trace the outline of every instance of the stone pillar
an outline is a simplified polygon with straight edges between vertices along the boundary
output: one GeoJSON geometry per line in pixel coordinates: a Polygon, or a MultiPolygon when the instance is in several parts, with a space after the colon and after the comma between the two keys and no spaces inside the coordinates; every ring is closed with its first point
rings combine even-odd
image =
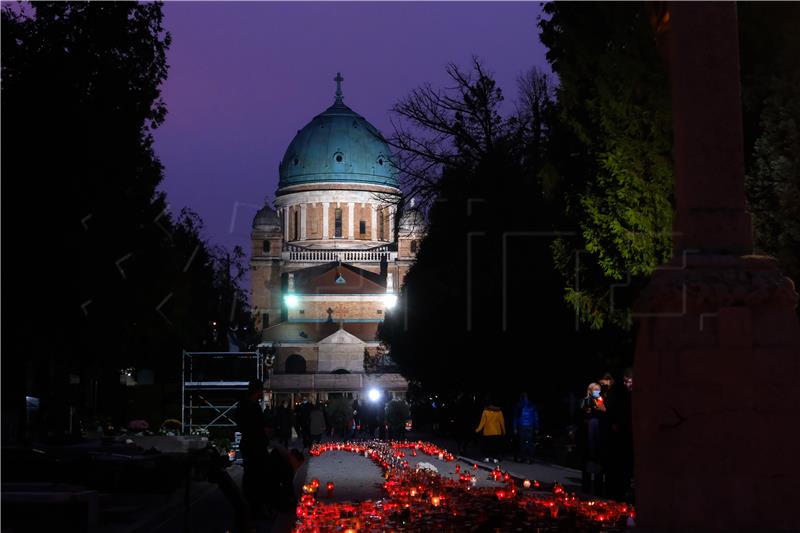
{"type": "Polygon", "coordinates": [[[354,202],[347,202],[348,210],[348,237],[350,240],[354,240],[354,202]]]}
{"type": "Polygon", "coordinates": [[[750,216],[745,210],[744,173],[737,23],[734,4],[681,6],[678,2],[670,4],[671,24],[669,43],[672,99],[674,114],[675,189],[677,212],[675,225],[677,250],[695,249],[711,252],[746,254],[752,252],[752,233],[750,216]]]}
{"type": "Polygon", "coordinates": [[[656,271],[636,302],[634,316],[639,320],[633,396],[637,523],[647,531],[797,530],[800,525],[794,504],[800,471],[796,450],[800,437],[795,390],[800,382],[800,328],[794,311],[798,300],[792,281],[782,275],[774,259],[749,255],[752,248],[749,215],[745,212],[736,9],[731,2],[669,3],[670,72],[672,79],[676,205],[674,259],[656,271]]]}
{"type": "Polygon", "coordinates": [[[395,233],[394,225],[395,223],[396,209],[395,205],[391,205],[388,209],[389,223],[389,231],[387,240],[394,243],[395,237],[394,231],[395,233]]]}
{"type": "Polygon", "coordinates": [[[330,202],[323,202],[322,206],[322,238],[326,241],[329,237],[329,208],[330,202]]]}
{"type": "Polygon", "coordinates": [[[300,240],[306,240],[307,231],[307,204],[300,204],[300,240]]]}
{"type": "Polygon", "coordinates": [[[369,205],[370,210],[371,222],[371,240],[376,242],[377,238],[377,212],[375,204],[371,203],[369,205]]]}

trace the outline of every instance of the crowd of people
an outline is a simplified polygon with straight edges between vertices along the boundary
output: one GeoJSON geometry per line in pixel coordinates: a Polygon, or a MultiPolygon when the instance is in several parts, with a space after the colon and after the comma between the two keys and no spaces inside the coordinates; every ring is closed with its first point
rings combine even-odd
{"type": "MultiPolygon", "coordinates": [[[[242,492],[251,516],[255,517],[273,512],[291,512],[296,502],[293,484],[294,474],[304,460],[303,452],[325,439],[348,440],[377,438],[401,439],[405,437],[406,425],[411,416],[408,404],[399,398],[384,402],[360,403],[358,399],[337,399],[325,403],[305,397],[294,407],[287,400],[274,407],[263,405],[263,384],[256,381],[250,383],[247,396],[239,404],[237,414],[238,429],[241,433],[240,450],[244,468],[242,492]],[[298,444],[296,449],[288,449],[296,436],[298,444]]],[[[583,492],[618,500],[628,500],[632,497],[633,455],[631,410],[632,372],[626,371],[620,386],[609,372],[589,384],[577,414],[575,438],[582,472],[583,492]]],[[[465,395],[455,403],[455,432],[458,439],[458,452],[462,455],[473,438],[479,436],[484,462],[497,464],[507,455],[513,455],[515,461],[532,463],[536,455],[536,439],[541,424],[538,409],[525,392],[521,393],[510,415],[510,427],[503,411],[492,399],[487,397],[476,428],[477,413],[474,400],[465,395]]]]}
{"type": "MultiPolygon", "coordinates": [[[[632,501],[633,453],[631,395],[633,384],[633,372],[629,369],[624,372],[622,384],[618,384],[611,373],[606,373],[598,380],[589,384],[576,415],[574,436],[579,465],[582,471],[582,489],[584,493],[620,500],[632,501]]],[[[511,415],[511,433],[507,431],[506,419],[502,409],[489,397],[486,401],[477,428],[466,429],[473,416],[468,408],[456,405],[456,410],[466,423],[456,423],[456,434],[460,454],[464,454],[470,441],[469,431],[480,436],[482,457],[486,463],[497,463],[511,453],[517,462],[533,462],[536,450],[536,438],[540,425],[538,410],[526,393],[522,393],[511,415]]]]}

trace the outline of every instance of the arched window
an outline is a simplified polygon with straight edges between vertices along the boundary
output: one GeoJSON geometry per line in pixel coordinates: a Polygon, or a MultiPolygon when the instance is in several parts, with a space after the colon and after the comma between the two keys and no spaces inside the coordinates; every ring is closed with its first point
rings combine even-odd
{"type": "Polygon", "coordinates": [[[263,253],[267,254],[269,253],[271,248],[271,244],[269,240],[264,240],[262,244],[262,247],[263,253]]]}
{"type": "Polygon", "coordinates": [[[410,244],[410,251],[412,254],[416,254],[418,250],[418,247],[417,240],[412,240],[410,244]]]}
{"type": "Polygon", "coordinates": [[[382,240],[388,240],[385,234],[385,214],[382,210],[379,215],[379,238],[382,240]]]}
{"type": "Polygon", "coordinates": [[[292,354],[286,359],[285,366],[285,373],[290,374],[301,374],[306,373],[306,361],[301,355],[297,354],[292,354]]]}
{"type": "Polygon", "coordinates": [[[299,209],[294,210],[294,240],[299,240],[300,230],[300,221],[299,217],[300,213],[299,214],[299,209]]]}

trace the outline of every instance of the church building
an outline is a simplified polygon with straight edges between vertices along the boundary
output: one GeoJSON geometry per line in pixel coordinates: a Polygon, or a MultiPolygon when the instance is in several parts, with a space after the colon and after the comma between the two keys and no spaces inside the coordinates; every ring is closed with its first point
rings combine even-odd
{"type": "Polygon", "coordinates": [[[373,387],[388,395],[403,396],[408,386],[377,339],[377,330],[384,317],[395,308],[400,286],[415,257],[425,225],[420,214],[410,209],[404,216],[398,211],[403,204],[391,151],[378,129],[343,103],[342,76],[337,74],[334,103],[304,126],[291,141],[279,166],[279,182],[273,206],[266,205],[257,212],[252,224],[251,301],[263,346],[275,347],[277,354],[267,386],[275,401],[296,400],[301,394],[319,398],[358,397],[373,387]]]}

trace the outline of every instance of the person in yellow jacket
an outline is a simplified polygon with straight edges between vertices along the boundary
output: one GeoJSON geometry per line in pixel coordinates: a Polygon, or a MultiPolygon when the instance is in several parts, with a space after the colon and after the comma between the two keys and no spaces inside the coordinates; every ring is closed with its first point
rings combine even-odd
{"type": "Polygon", "coordinates": [[[501,409],[490,402],[483,410],[480,422],[475,432],[483,434],[483,448],[485,457],[484,461],[498,463],[502,454],[502,448],[504,437],[506,433],[504,416],[501,409]]]}

